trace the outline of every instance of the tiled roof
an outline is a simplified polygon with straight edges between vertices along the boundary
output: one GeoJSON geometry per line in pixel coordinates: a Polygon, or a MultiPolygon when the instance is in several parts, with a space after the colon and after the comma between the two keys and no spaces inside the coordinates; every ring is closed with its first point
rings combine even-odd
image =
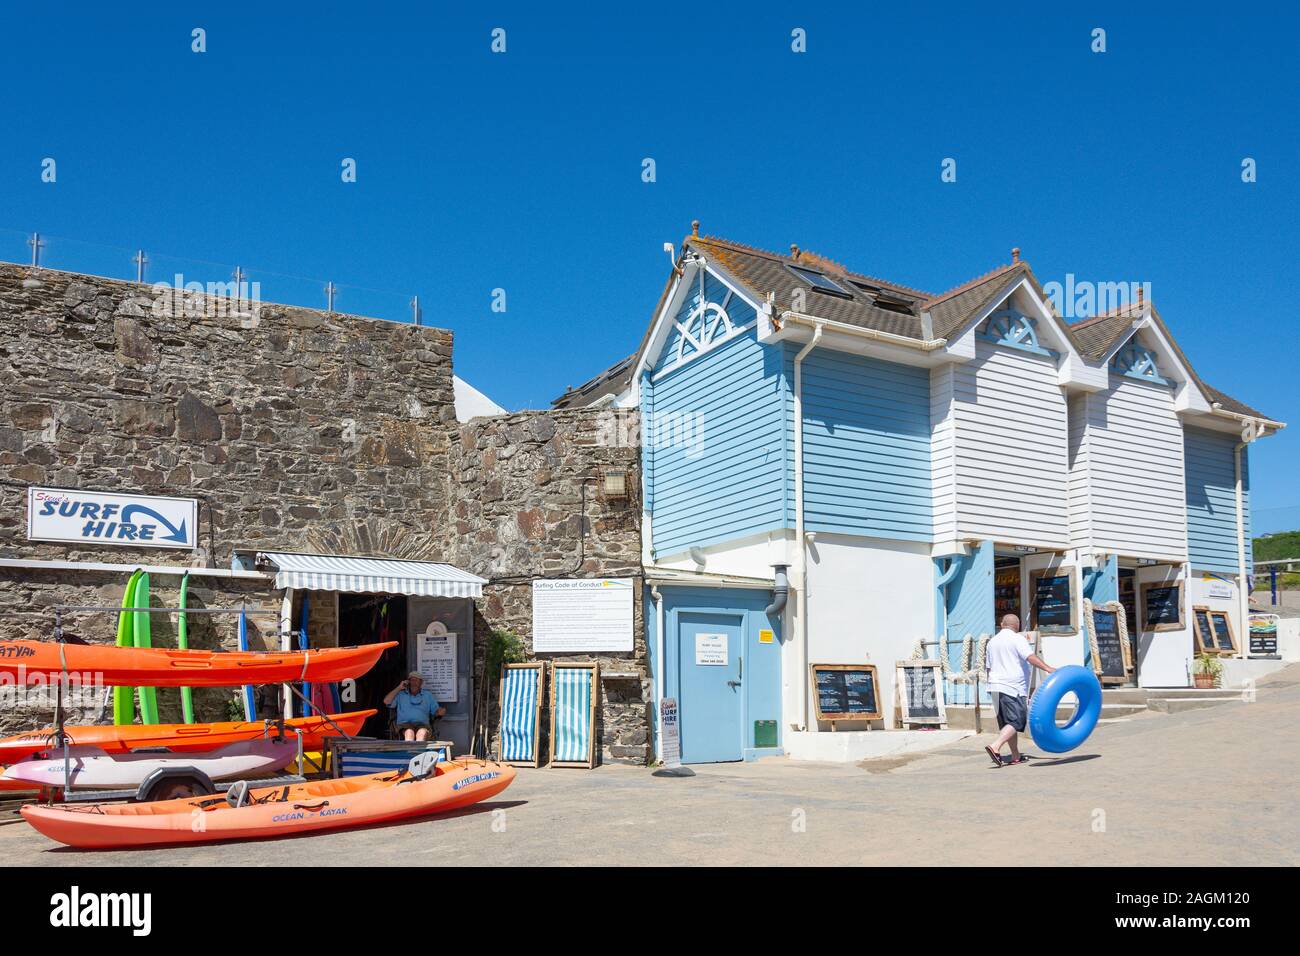
{"type": "MultiPolygon", "coordinates": [[[[930,312],[935,338],[954,338],[979,313],[1006,294],[1018,282],[1026,278],[1042,300],[1052,306],[1028,264],[1019,260],[998,267],[945,292],[936,294],[851,271],[822,255],[793,248],[790,256],[711,236],[688,235],[683,241],[682,257],[693,251],[720,268],[758,297],[774,294],[776,311],[793,310],[794,292],[804,291],[803,311],[827,320],[922,340],[922,312],[930,312]],[[792,266],[821,273],[846,290],[845,297],[820,291],[792,270],[792,266]]],[[[1138,312],[1131,303],[1105,314],[1060,326],[1084,357],[1096,361],[1113,349],[1130,328],[1138,312]]],[[[558,408],[585,405],[606,394],[616,394],[627,388],[672,284],[667,282],[638,351],[576,388],[570,389],[552,403],[558,408]]],[[[1236,414],[1267,418],[1264,414],[1206,385],[1196,374],[1153,308],[1151,312],[1207,399],[1236,414]]]]}
{"type": "Polygon", "coordinates": [[[638,352],[624,358],[581,385],[567,389],[562,395],[552,401],[553,407],[562,408],[579,407],[589,404],[603,395],[621,393],[630,383],[638,352]]]}
{"type": "Polygon", "coordinates": [[[1131,328],[1134,320],[1137,316],[1135,312],[1126,311],[1097,316],[1079,321],[1070,326],[1081,351],[1087,358],[1097,360],[1110,351],[1131,328]]]}
{"type": "Polygon", "coordinates": [[[921,339],[920,303],[930,294],[916,289],[848,271],[837,263],[813,253],[801,252],[798,258],[776,254],[714,237],[691,236],[686,239],[686,247],[714,263],[757,295],[775,294],[777,312],[785,310],[802,311],[831,321],[921,339]],[[843,297],[814,290],[812,286],[790,269],[791,265],[822,273],[850,293],[843,297]],[[793,310],[795,290],[803,290],[805,295],[802,309],[793,310]],[[882,308],[882,299],[890,304],[882,308]]]}
{"type": "Polygon", "coordinates": [[[947,338],[962,328],[970,317],[983,309],[992,301],[1028,273],[1028,266],[1022,262],[999,267],[944,293],[930,298],[923,305],[930,312],[934,325],[934,334],[938,337],[947,338]]]}
{"type": "MultiPolygon", "coordinates": [[[[1132,330],[1132,324],[1141,314],[1135,304],[1129,304],[1100,315],[1074,322],[1070,327],[1082,353],[1091,360],[1100,360],[1115,348],[1132,330]]],[[[1150,310],[1152,318],[1159,326],[1182,364],[1208,401],[1219,404],[1223,410],[1241,415],[1276,421],[1269,416],[1208,385],[1199,375],[1153,306],[1150,310]]]]}

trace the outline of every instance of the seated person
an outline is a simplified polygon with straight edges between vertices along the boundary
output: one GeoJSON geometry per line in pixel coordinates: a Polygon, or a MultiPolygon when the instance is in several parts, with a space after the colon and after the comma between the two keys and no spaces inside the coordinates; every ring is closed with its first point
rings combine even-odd
{"type": "Polygon", "coordinates": [[[414,671],[384,698],[385,705],[395,712],[395,723],[405,741],[426,741],[431,738],[433,718],[445,716],[445,710],[429,691],[422,689],[422,676],[414,671]]]}

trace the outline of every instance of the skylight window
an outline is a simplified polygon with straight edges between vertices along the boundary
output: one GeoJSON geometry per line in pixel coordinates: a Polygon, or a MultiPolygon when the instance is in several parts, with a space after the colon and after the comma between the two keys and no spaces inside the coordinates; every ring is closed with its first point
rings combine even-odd
{"type": "Polygon", "coordinates": [[[833,280],[820,272],[792,265],[787,267],[801,279],[810,285],[816,291],[845,298],[852,298],[851,293],[833,280]]]}

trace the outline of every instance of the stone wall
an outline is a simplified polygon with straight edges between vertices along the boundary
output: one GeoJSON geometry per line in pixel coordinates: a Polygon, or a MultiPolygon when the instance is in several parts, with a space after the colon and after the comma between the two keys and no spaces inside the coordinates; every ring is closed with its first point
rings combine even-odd
{"type": "Polygon", "coordinates": [[[602,680],[598,732],[604,760],[647,764],[652,697],[644,637],[640,558],[639,500],[634,483],[628,500],[604,500],[599,479],[605,468],[623,468],[633,477],[639,472],[639,449],[616,439],[619,434],[635,433],[635,412],[621,413],[622,427],[610,427],[617,413],[583,408],[571,411],[531,412],[474,421],[462,427],[453,463],[457,477],[446,551],[453,561],[492,580],[477,607],[478,648],[483,649],[488,631],[499,627],[522,637],[531,660],[599,661],[603,673],[633,676],[602,680]],[[634,651],[629,654],[581,655],[532,653],[531,582],[534,577],[633,577],[637,583],[634,604],[634,651]]]}
{"type": "MultiPolygon", "coordinates": [[[[282,306],[235,304],[229,299],[190,293],[173,300],[145,285],[0,264],[0,557],[229,567],[234,547],[363,554],[441,561],[439,530],[448,507],[448,459],[455,424],[450,332],[282,306]],[[201,551],[70,545],[26,540],[25,495],[30,484],[199,498],[201,551]]],[[[51,637],[55,604],[119,604],[125,581],[122,574],[0,568],[0,638],[51,637]]],[[[279,607],[269,582],[239,582],[193,577],[190,600],[197,606],[229,606],[245,600],[262,607],[279,607]]],[[[232,644],[233,618],[216,619],[192,617],[194,646],[232,644]]],[[[116,615],[78,615],[68,621],[68,631],[90,640],[113,640],[116,615]]],[[[179,578],[153,576],[154,603],[175,605],[179,578]]],[[[224,691],[197,695],[202,716],[224,719],[224,691]]],[[[154,626],[160,645],[172,644],[173,620],[157,616],[154,626]]],[[[22,712],[7,708],[0,724],[24,720],[22,712]]],[[[164,718],[176,692],[161,691],[164,718]]],[[[261,618],[263,629],[275,627],[274,618],[261,618]]]]}
{"type": "MultiPolygon", "coordinates": [[[[450,562],[492,580],[477,608],[476,655],[480,666],[491,629],[511,629],[531,647],[531,579],[542,577],[640,577],[639,500],[604,500],[598,479],[606,466],[638,474],[638,448],[617,438],[635,428],[610,428],[615,413],[590,410],[527,413],[455,423],[450,332],[277,305],[236,305],[228,298],[186,293],[179,297],[127,282],[0,265],[0,558],[229,567],[234,548],[366,555],[450,562]],[[28,542],[24,526],[26,489],[30,484],[199,498],[202,547],[197,552],[28,542]]],[[[52,637],[55,605],[119,605],[126,576],[122,573],[0,568],[0,639],[52,637]]],[[[649,753],[650,690],[639,585],[635,594],[635,651],[598,658],[605,672],[632,675],[602,681],[599,731],[604,759],[646,763],[649,753]]],[[[271,582],[194,577],[190,589],[191,606],[279,608],[271,582]]],[[[191,617],[192,647],[232,646],[234,618],[191,617]]],[[[15,705],[0,701],[0,732],[49,718],[49,702],[29,696],[15,705]]],[[[67,633],[94,642],[114,639],[116,614],[69,616],[67,633]]],[[[196,693],[199,719],[227,719],[228,691],[196,693]]],[[[176,606],[179,577],[153,575],[154,605],[176,606]]],[[[252,646],[276,646],[276,617],[253,618],[252,646]]],[[[174,618],[155,617],[155,644],[174,647],[174,618]]],[[[179,719],[179,693],[159,691],[161,719],[179,719]]],[[[86,700],[78,718],[102,718],[102,701],[86,700]]]]}

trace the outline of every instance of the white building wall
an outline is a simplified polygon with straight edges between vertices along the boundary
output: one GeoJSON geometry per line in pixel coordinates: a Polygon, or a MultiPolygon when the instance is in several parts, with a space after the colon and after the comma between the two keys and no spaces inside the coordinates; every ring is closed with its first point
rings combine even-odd
{"type": "Polygon", "coordinates": [[[1090,495],[1091,545],[1094,549],[1127,556],[1177,562],[1187,561],[1183,434],[1170,388],[1112,375],[1110,389],[1085,396],[1090,495]]]}
{"type": "Polygon", "coordinates": [[[1193,590],[1188,579],[1187,565],[1173,567],[1158,565],[1136,568],[1137,605],[1139,617],[1143,614],[1142,601],[1143,586],[1150,583],[1167,584],[1183,580],[1183,628],[1156,632],[1142,631],[1138,643],[1138,682],[1140,687],[1190,687],[1193,655],[1193,631],[1190,596],[1193,590]]]}
{"type": "Polygon", "coordinates": [[[985,538],[1004,543],[1066,548],[1069,543],[1067,487],[1068,483],[1067,420],[1066,404],[1053,359],[978,340],[975,360],[955,367],[953,375],[955,442],[957,537],[985,538]]]}
{"type": "MultiPolygon", "coordinates": [[[[929,545],[819,532],[809,548],[809,663],[868,663],[876,665],[884,727],[893,727],[895,666],[897,661],[908,659],[918,640],[932,640],[935,632],[934,571],[929,545]]],[[[790,716],[788,723],[797,722],[797,689],[787,681],[785,711],[790,716]]],[[[797,673],[796,656],[788,656],[783,661],[785,675],[797,673]]],[[[842,730],[866,729],[856,724],[842,724],[842,730]]],[[[829,723],[816,729],[830,731],[829,723]]],[[[809,716],[815,712],[810,698],[809,716]]],[[[801,678],[810,685],[806,672],[801,678]]]]}

